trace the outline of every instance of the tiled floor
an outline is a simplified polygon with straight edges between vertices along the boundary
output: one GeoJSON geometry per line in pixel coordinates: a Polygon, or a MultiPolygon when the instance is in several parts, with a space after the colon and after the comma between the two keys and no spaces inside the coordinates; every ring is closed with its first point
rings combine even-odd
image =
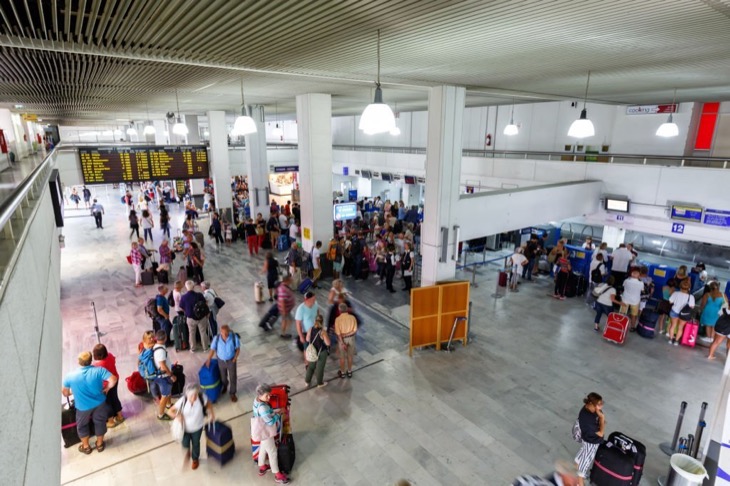
{"type": "MultiPolygon", "coordinates": [[[[645,340],[631,334],[624,348],[604,343],[592,329],[592,314],[576,299],[560,302],[546,296],[551,284],[544,278],[522,285],[520,293],[495,294],[496,270],[483,270],[474,289],[470,345],[450,353],[422,350],[408,358],[408,297],[403,291],[392,295],[370,281],[348,283],[366,323],[358,339],[357,371],[351,380],[332,379],[325,389],[304,390],[302,359],[290,343],[260,332],[257,322],[268,306],[253,303],[253,282],[258,279],[263,257],[250,258],[241,243],[215,251],[206,240],[207,259],[205,274],[227,303],[220,317],[242,335],[244,351],[239,366],[239,402],[233,405],[226,397],[216,407],[216,415],[234,428],[237,451],[235,460],[223,468],[204,457],[197,472],[185,467],[180,446],[172,442],[167,424],[156,421],[150,403],[119,389],[127,422],[108,433],[108,447],[103,454],[81,455],[74,448],[63,451],[62,484],[147,484],[165,481],[174,484],[272,484],[272,476],[259,478],[250,459],[248,423],[254,389],[258,381],[290,383],[295,394],[291,410],[298,457],[292,476],[297,485],[386,485],[404,477],[419,485],[503,485],[519,474],[547,472],[555,458],[572,458],[577,449],[569,434],[584,395],[594,390],[604,395],[609,430],[622,430],[647,444],[648,456],[644,484],[651,484],[668,469],[668,461],[656,444],[670,439],[680,400],[689,401],[687,434],[703,400],[713,404],[723,364],[704,360],[704,350],[670,347],[662,340],[645,340]]],[[[100,191],[102,201],[106,205],[105,230],[95,230],[92,218],[83,211],[70,210],[62,259],[62,307],[64,319],[64,373],[74,367],[76,353],[94,345],[91,299],[95,302],[104,344],[118,357],[118,368],[124,378],[135,368],[137,343],[149,323],[141,308],[154,287],[134,289],[131,270],[125,259],[129,244],[125,214],[116,193],[100,191]]],[[[188,380],[195,380],[204,355],[172,352],[172,357],[184,364],[188,380]]],[[[326,376],[333,379],[337,367],[331,359],[326,376]]]]}

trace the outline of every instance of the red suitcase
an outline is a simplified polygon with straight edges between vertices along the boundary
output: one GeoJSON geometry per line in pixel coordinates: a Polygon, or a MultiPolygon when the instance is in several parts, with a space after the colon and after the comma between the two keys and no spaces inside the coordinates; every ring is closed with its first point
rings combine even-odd
{"type": "Polygon", "coordinates": [[[699,330],[699,325],[697,321],[687,321],[684,327],[683,333],[680,344],[684,346],[693,347],[695,346],[699,330]]]}
{"type": "Polygon", "coordinates": [[[629,324],[629,320],[628,316],[614,312],[609,314],[605,329],[603,334],[603,338],[617,344],[624,344],[629,324]]]}
{"type": "Polygon", "coordinates": [[[498,285],[501,287],[506,287],[507,285],[508,275],[505,271],[500,271],[499,274],[498,281],[498,285]]]}

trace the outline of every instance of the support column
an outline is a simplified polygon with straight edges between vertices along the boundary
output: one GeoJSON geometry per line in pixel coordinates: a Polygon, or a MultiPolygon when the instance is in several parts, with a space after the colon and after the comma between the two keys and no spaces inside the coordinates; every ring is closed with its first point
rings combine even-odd
{"type": "Polygon", "coordinates": [[[153,125],[155,128],[155,133],[153,142],[157,145],[168,145],[168,138],[165,132],[169,129],[165,120],[153,120],[153,125]]]}
{"type": "MultiPolygon", "coordinates": [[[[187,143],[191,145],[196,145],[200,144],[200,138],[198,122],[198,115],[185,115],[185,123],[188,129],[187,143]]],[[[225,134],[225,125],[223,133],[225,134]]]]}
{"type": "Polygon", "coordinates": [[[458,245],[452,223],[456,203],[459,197],[459,185],[461,169],[462,147],[462,128],[465,99],[465,88],[448,86],[430,88],[428,111],[428,136],[426,162],[426,181],[425,216],[421,231],[422,253],[422,267],[421,286],[427,286],[454,278],[456,261],[453,259],[454,249],[458,245]],[[442,227],[448,236],[444,245],[442,227]]]}
{"type": "MultiPolygon", "coordinates": [[[[269,173],[267,157],[267,146],[265,137],[264,112],[264,107],[257,105],[250,108],[250,113],[256,124],[257,132],[245,136],[246,149],[245,152],[245,162],[247,168],[250,206],[252,218],[256,219],[257,213],[261,213],[265,219],[268,219],[270,203],[268,199],[269,179],[269,173]]],[[[213,132],[212,127],[210,131],[212,136],[213,132]]]]}
{"type": "Polygon", "coordinates": [[[296,96],[299,165],[302,243],[305,251],[310,251],[319,239],[325,247],[333,235],[332,170],[331,94],[306,94],[296,96]]]}
{"type": "MultiPolygon", "coordinates": [[[[232,197],[230,164],[228,156],[228,152],[227,135],[224,111],[208,111],[210,138],[209,153],[212,176],[215,192],[215,205],[219,214],[224,215],[231,222],[233,221],[232,216],[232,197]]],[[[196,136],[197,138],[197,116],[195,116],[196,136]]]]}

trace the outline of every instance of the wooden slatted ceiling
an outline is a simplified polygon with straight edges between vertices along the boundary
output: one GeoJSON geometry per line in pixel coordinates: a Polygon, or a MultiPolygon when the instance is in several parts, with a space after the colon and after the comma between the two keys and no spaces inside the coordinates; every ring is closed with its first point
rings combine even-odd
{"type": "Polygon", "coordinates": [[[592,70],[591,99],[627,103],[668,101],[675,86],[681,100],[727,99],[730,74],[730,6],[722,0],[519,0],[465,1],[373,0],[228,1],[224,0],[5,0],[0,5],[0,103],[24,103],[47,117],[95,117],[132,104],[133,111],[148,101],[154,109],[169,111],[176,87],[190,103],[186,109],[203,110],[212,107],[233,109],[237,103],[236,81],[242,75],[232,67],[268,72],[245,72],[248,102],[293,104],[293,95],[313,90],[334,93],[336,111],[357,113],[371,96],[371,85],[362,82],[375,79],[375,30],[382,29],[382,75],[388,100],[425,108],[426,92],[420,88],[448,82],[495,95],[468,99],[469,103],[511,102],[513,94],[530,93],[529,99],[581,98],[587,70],[592,70]],[[275,73],[322,77],[317,79],[283,77],[275,73]]]}

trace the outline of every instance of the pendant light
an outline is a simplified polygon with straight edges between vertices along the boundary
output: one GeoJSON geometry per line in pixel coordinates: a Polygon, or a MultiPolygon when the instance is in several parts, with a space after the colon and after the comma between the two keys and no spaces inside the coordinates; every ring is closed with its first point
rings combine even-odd
{"type": "Polygon", "coordinates": [[[149,113],[148,104],[146,101],[146,108],[147,118],[146,125],[144,129],[143,133],[145,136],[149,136],[156,135],[156,130],[150,118],[149,113]]]}
{"type": "Polygon", "coordinates": [[[359,127],[364,133],[369,135],[388,132],[395,127],[395,118],[393,112],[389,106],[383,102],[380,81],[380,29],[377,32],[377,75],[376,88],[373,102],[366,107],[361,116],[359,127]]]}
{"type": "Polygon", "coordinates": [[[186,136],[188,133],[188,129],[186,125],[182,122],[180,114],[178,94],[177,89],[175,91],[177,110],[177,114],[176,123],[173,125],[172,132],[177,135],[182,136],[186,136]]]}
{"type": "MultiPolygon", "coordinates": [[[[667,138],[675,137],[679,135],[679,129],[676,123],[673,122],[673,114],[671,111],[667,121],[659,126],[656,132],[656,136],[667,138]]],[[[672,104],[672,110],[676,109],[675,108],[676,96],[676,88],[674,92],[672,104]]]]}
{"type": "Polygon", "coordinates": [[[282,138],[284,134],[283,130],[280,126],[278,120],[278,103],[276,103],[275,106],[275,115],[276,123],[275,127],[272,131],[272,136],[276,138],[281,139],[282,138]]]}
{"type": "Polygon", "coordinates": [[[591,137],[595,135],[595,130],[592,122],[587,117],[586,105],[590,79],[590,72],[589,70],[587,80],[584,101],[584,106],[579,119],[575,120],[571,125],[568,132],[568,136],[579,138],[591,137]]]}
{"type": "Polygon", "coordinates": [[[503,134],[507,136],[513,136],[518,134],[519,130],[518,126],[514,124],[514,97],[512,103],[510,123],[504,128],[503,134]]]}
{"type": "Polygon", "coordinates": [[[234,126],[231,132],[231,135],[236,136],[240,136],[258,132],[257,131],[256,125],[252,117],[248,116],[244,99],[243,80],[241,77],[241,97],[242,101],[241,108],[241,115],[237,117],[234,123],[234,126]]]}
{"type": "Polygon", "coordinates": [[[399,117],[399,115],[397,109],[397,102],[395,105],[395,113],[398,114],[395,119],[395,126],[389,131],[390,135],[394,136],[398,136],[402,133],[400,129],[397,125],[397,121],[399,117]]]}

